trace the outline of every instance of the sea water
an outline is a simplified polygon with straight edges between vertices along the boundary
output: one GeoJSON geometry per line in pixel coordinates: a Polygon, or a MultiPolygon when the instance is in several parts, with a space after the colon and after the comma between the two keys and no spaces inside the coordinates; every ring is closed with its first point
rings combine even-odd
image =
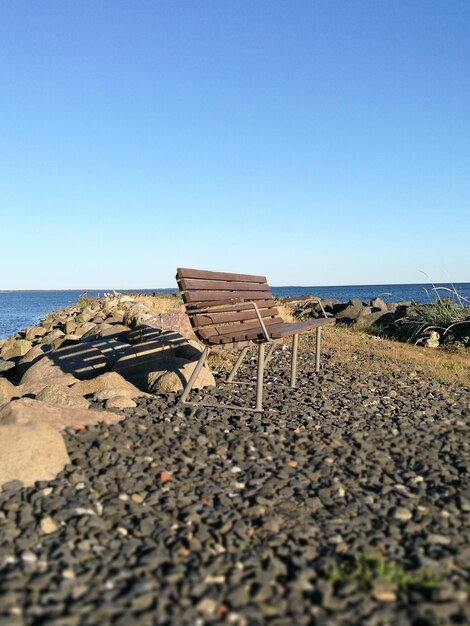
{"type": "MultiPolygon", "coordinates": [[[[385,302],[412,301],[423,303],[432,302],[438,294],[445,297],[457,292],[466,304],[470,306],[470,283],[457,283],[453,285],[444,283],[434,285],[428,284],[361,285],[341,286],[284,286],[272,287],[272,292],[275,297],[284,297],[297,298],[312,295],[322,298],[335,298],[343,302],[347,301],[352,298],[368,301],[379,295],[385,302]]],[[[80,290],[70,291],[0,291],[0,338],[5,338],[22,329],[36,324],[49,312],[66,308],[75,304],[81,296],[92,297],[103,296],[106,291],[91,290],[87,291],[80,290]]],[[[152,289],[140,290],[128,290],[124,293],[174,293],[176,289],[152,289]]]]}

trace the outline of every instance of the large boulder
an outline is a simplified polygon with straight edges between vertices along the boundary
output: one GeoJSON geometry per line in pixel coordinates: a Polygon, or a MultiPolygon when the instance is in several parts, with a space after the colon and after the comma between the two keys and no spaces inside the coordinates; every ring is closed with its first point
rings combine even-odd
{"type": "Polygon", "coordinates": [[[31,341],[35,339],[36,338],[44,336],[47,332],[46,328],[42,327],[44,326],[38,325],[40,326],[35,326],[27,329],[25,335],[26,339],[31,341]]]}
{"type": "Polygon", "coordinates": [[[64,332],[56,328],[56,329],[52,330],[48,333],[42,337],[41,342],[42,345],[53,345],[56,339],[63,338],[64,336],[64,332]]]}
{"type": "Polygon", "coordinates": [[[10,370],[14,368],[15,368],[15,362],[6,360],[1,357],[0,358],[0,376],[10,370]]]}
{"type": "Polygon", "coordinates": [[[373,298],[370,302],[370,306],[372,307],[372,312],[385,311],[387,311],[387,304],[379,297],[375,297],[377,298],[373,298]]]}
{"type": "Polygon", "coordinates": [[[103,338],[112,338],[118,340],[125,338],[130,329],[123,324],[102,322],[82,336],[82,341],[94,341],[103,338]]]}
{"type": "Polygon", "coordinates": [[[51,351],[51,346],[36,345],[29,350],[17,363],[16,368],[16,372],[17,377],[21,379],[21,378],[26,371],[28,369],[36,362],[40,359],[47,353],[51,351]]]}
{"type": "Polygon", "coordinates": [[[122,396],[114,396],[105,401],[105,405],[106,409],[118,409],[131,408],[135,408],[137,405],[135,401],[128,397],[122,396]]]}
{"type": "Polygon", "coordinates": [[[3,359],[8,360],[23,356],[31,349],[32,345],[31,341],[24,339],[17,339],[11,338],[2,346],[0,354],[3,359]]]}
{"type": "Polygon", "coordinates": [[[77,335],[81,337],[82,336],[92,329],[95,328],[96,324],[92,322],[88,321],[83,323],[79,323],[75,330],[73,334],[77,335]]]}
{"type": "Polygon", "coordinates": [[[10,401],[15,396],[19,397],[18,391],[16,386],[9,381],[5,379],[0,377],[0,404],[10,401]]]}
{"type": "Polygon", "coordinates": [[[100,350],[87,343],[79,343],[49,352],[43,356],[26,370],[21,379],[22,384],[45,380],[47,381],[67,373],[72,373],[76,378],[83,379],[89,379],[103,372],[106,367],[106,360],[100,350]]]}
{"type": "Polygon", "coordinates": [[[73,389],[67,386],[58,384],[52,384],[45,387],[36,395],[36,399],[48,405],[52,406],[76,408],[82,408],[87,409],[90,405],[89,401],[84,398],[73,389]]]}
{"type": "Polygon", "coordinates": [[[65,323],[64,328],[64,332],[68,335],[75,334],[75,332],[78,326],[77,322],[72,318],[69,318],[65,323]]]}
{"type": "Polygon", "coordinates": [[[137,393],[131,389],[121,388],[113,388],[103,389],[97,392],[93,395],[93,399],[98,401],[102,401],[110,399],[117,397],[127,397],[132,399],[139,396],[146,395],[141,391],[137,389],[137,393]]]}
{"type": "MultiPolygon", "coordinates": [[[[338,305],[334,307],[336,320],[343,323],[350,324],[354,323],[358,318],[364,315],[364,310],[365,306],[363,302],[356,298],[352,298],[347,304],[343,305],[338,305]]],[[[368,307],[368,313],[372,312],[371,311],[370,307],[368,307]]]]}
{"type": "Polygon", "coordinates": [[[19,480],[26,486],[31,486],[37,481],[45,481],[53,479],[70,461],[62,436],[53,428],[47,424],[40,423],[26,425],[14,424],[0,426],[0,486],[15,480],[19,480]]]}
{"type": "Polygon", "coordinates": [[[106,337],[88,342],[85,345],[96,348],[100,352],[106,363],[106,370],[110,369],[121,355],[125,354],[130,347],[128,343],[122,342],[110,337],[106,337]]]}
{"type": "Polygon", "coordinates": [[[105,321],[109,323],[123,323],[125,312],[124,310],[118,309],[113,309],[108,314],[107,312],[105,321]]]}
{"type": "Polygon", "coordinates": [[[391,313],[383,310],[373,312],[368,315],[359,316],[356,322],[357,328],[364,330],[369,329],[373,326],[383,328],[390,324],[394,322],[394,315],[391,313]]]}
{"type": "Polygon", "coordinates": [[[126,311],[123,321],[125,325],[131,328],[135,328],[137,326],[142,324],[146,319],[146,318],[151,317],[150,311],[146,305],[140,303],[132,306],[126,311]]]}
{"type": "Polygon", "coordinates": [[[102,422],[106,424],[114,424],[122,420],[124,416],[114,413],[88,409],[50,406],[40,401],[27,398],[12,401],[0,407],[0,425],[7,424],[17,424],[21,425],[35,423],[45,423],[60,431],[68,428],[72,428],[76,430],[102,422]]]}
{"type": "Polygon", "coordinates": [[[146,384],[146,376],[148,372],[160,369],[157,363],[161,358],[173,355],[176,348],[187,343],[186,339],[177,333],[173,332],[163,332],[153,329],[149,329],[157,337],[151,341],[144,341],[128,347],[113,365],[112,370],[121,374],[125,379],[130,381],[138,387],[144,389],[146,384]]]}
{"type": "MultiPolygon", "coordinates": [[[[22,397],[31,395],[36,396],[50,383],[46,380],[39,380],[29,383],[21,384],[16,387],[16,392],[15,397],[22,397]]],[[[79,381],[71,374],[63,374],[63,375],[52,378],[52,383],[55,385],[60,385],[66,387],[68,387],[79,381]]]]}
{"type": "Polygon", "coordinates": [[[124,393],[114,395],[119,395],[128,396],[134,398],[143,395],[143,392],[131,383],[125,380],[121,375],[116,372],[107,372],[90,380],[77,382],[73,387],[73,391],[83,396],[88,396],[111,389],[126,392],[124,393]]]}
{"type": "MultiPolygon", "coordinates": [[[[180,391],[185,387],[196,366],[196,361],[184,359],[176,357],[168,357],[155,364],[156,369],[147,374],[147,388],[149,392],[158,393],[166,393],[180,391]]],[[[208,386],[215,386],[215,380],[213,374],[207,367],[203,367],[192,388],[202,388],[208,386]]]]}
{"type": "Polygon", "coordinates": [[[182,312],[165,312],[160,314],[150,316],[145,318],[145,325],[157,329],[164,331],[171,331],[176,332],[186,337],[189,337],[193,336],[193,331],[190,323],[187,314],[182,312]]]}

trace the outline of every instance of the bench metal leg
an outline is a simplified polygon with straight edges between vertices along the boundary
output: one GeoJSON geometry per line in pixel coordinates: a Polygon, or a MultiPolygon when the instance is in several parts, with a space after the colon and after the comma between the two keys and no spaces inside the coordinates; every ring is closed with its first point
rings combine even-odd
{"type": "Polygon", "coordinates": [[[237,360],[227,378],[227,382],[232,382],[249,348],[250,347],[246,346],[242,350],[237,360]]]}
{"type": "Polygon", "coordinates": [[[265,343],[259,343],[258,348],[258,362],[257,381],[256,402],[256,406],[255,411],[262,412],[263,392],[263,380],[264,376],[265,356],[265,343]]]}
{"type": "Polygon", "coordinates": [[[318,373],[320,369],[320,360],[321,338],[321,327],[319,326],[316,331],[316,343],[315,364],[315,371],[318,373]]]}
{"type": "Polygon", "coordinates": [[[271,343],[266,353],[264,362],[264,366],[267,367],[268,364],[272,357],[274,351],[275,345],[274,343],[271,343]]]}
{"type": "Polygon", "coordinates": [[[291,388],[295,388],[296,384],[297,366],[298,339],[298,334],[293,335],[292,346],[291,369],[291,385],[290,383],[291,388]]]}
{"type": "Polygon", "coordinates": [[[206,360],[210,350],[207,346],[204,349],[198,362],[190,377],[186,386],[182,394],[180,401],[183,403],[185,402],[206,360]]]}

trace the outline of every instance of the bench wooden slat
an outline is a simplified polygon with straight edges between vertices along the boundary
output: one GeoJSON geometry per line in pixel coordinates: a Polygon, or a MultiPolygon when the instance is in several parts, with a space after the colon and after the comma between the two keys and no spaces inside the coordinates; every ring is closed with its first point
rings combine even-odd
{"type": "MultiPolygon", "coordinates": [[[[231,304],[230,302],[222,301],[219,306],[212,302],[201,303],[200,308],[210,310],[210,315],[214,314],[245,311],[254,311],[253,306],[248,302],[235,302],[231,304]],[[217,306],[215,311],[211,310],[211,308],[217,306]]],[[[276,302],[273,298],[268,300],[256,300],[256,304],[260,310],[265,309],[270,309],[272,310],[276,308],[276,302]]],[[[198,303],[188,303],[186,306],[188,315],[191,316],[198,314],[192,310],[191,307],[199,307],[198,303]]]]}
{"type": "Polygon", "coordinates": [[[269,292],[262,292],[240,291],[235,292],[223,291],[184,291],[182,294],[184,302],[193,304],[198,302],[203,303],[213,301],[220,302],[234,300],[256,300],[267,299],[269,292]]]}
{"type": "MultiPolygon", "coordinates": [[[[251,321],[229,325],[220,325],[205,327],[203,327],[198,331],[206,337],[210,337],[222,335],[223,336],[227,335],[234,336],[237,334],[241,333],[242,335],[248,331],[257,330],[262,334],[262,330],[258,320],[251,321]]],[[[262,319],[268,331],[270,326],[274,326],[278,327],[284,321],[279,317],[270,318],[262,319]]]]}
{"type": "MultiPolygon", "coordinates": [[[[250,320],[257,319],[257,315],[254,309],[251,307],[247,310],[238,312],[234,311],[226,313],[197,314],[193,316],[191,320],[193,325],[196,327],[203,327],[209,325],[214,325],[239,321],[240,322],[250,320]]],[[[262,318],[266,318],[278,316],[278,311],[275,307],[268,309],[260,309],[259,311],[262,318]]]]}
{"type": "Polygon", "coordinates": [[[244,274],[221,272],[217,272],[185,268],[177,268],[177,276],[180,278],[216,280],[239,282],[262,283],[267,283],[267,280],[265,276],[250,275],[244,274]]]}
{"type": "Polygon", "coordinates": [[[268,283],[241,282],[213,280],[185,279],[184,278],[179,281],[181,290],[192,290],[233,291],[262,291],[269,292],[270,290],[268,283]]]}

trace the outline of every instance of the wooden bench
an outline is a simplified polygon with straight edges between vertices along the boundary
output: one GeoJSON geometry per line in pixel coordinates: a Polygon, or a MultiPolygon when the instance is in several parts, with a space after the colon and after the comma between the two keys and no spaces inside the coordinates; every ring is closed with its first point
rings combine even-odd
{"type": "Polygon", "coordinates": [[[177,268],[176,279],[195,335],[204,344],[204,350],[184,390],[180,402],[185,403],[211,349],[242,349],[240,354],[226,381],[232,382],[250,346],[258,345],[257,389],[255,409],[245,409],[245,407],[229,407],[262,412],[264,370],[272,355],[274,344],[286,337],[293,337],[290,386],[294,388],[296,384],[298,337],[299,333],[316,329],[316,372],[320,367],[321,328],[327,324],[335,324],[335,319],[327,318],[322,306],[325,317],[294,323],[287,323],[280,317],[266,277],[232,273],[226,273],[184,268],[177,268]],[[265,354],[265,344],[269,344],[268,349],[265,354]]]}

